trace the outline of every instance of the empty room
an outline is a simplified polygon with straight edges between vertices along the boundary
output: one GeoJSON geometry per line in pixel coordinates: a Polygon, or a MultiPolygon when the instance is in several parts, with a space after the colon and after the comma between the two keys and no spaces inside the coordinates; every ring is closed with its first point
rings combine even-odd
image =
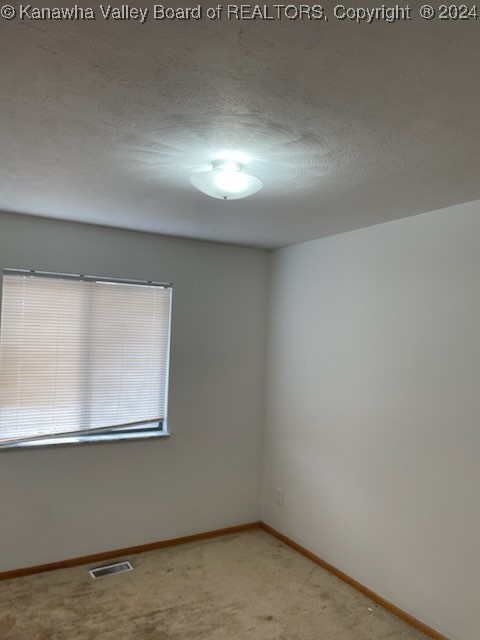
{"type": "Polygon", "coordinates": [[[406,4],[271,4],[173,3],[169,5],[39,1],[34,5],[9,2],[0,6],[0,563],[0,640],[480,640],[480,128],[480,27],[476,5],[406,4]]]}

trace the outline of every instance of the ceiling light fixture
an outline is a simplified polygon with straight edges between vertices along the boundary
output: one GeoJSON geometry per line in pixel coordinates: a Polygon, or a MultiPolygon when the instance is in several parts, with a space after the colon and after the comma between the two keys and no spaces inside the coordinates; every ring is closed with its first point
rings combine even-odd
{"type": "Polygon", "coordinates": [[[239,162],[228,159],[217,159],[212,164],[212,169],[193,174],[190,179],[191,184],[205,194],[215,198],[226,200],[240,199],[252,195],[260,190],[263,185],[259,179],[244,172],[243,165],[239,162]]]}

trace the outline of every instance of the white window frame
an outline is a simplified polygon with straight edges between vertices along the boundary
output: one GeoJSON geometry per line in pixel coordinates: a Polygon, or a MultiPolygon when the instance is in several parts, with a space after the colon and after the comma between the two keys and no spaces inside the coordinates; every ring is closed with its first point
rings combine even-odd
{"type": "MultiPolygon", "coordinates": [[[[168,394],[171,324],[172,304],[170,295],[170,303],[168,319],[168,348],[166,367],[164,420],[138,422],[130,425],[88,430],[66,434],[54,434],[46,432],[42,436],[10,443],[0,443],[0,451],[5,450],[71,445],[139,440],[169,436],[167,417],[168,413],[168,394]]],[[[163,282],[113,278],[20,269],[3,269],[3,275],[20,275],[49,278],[65,279],[112,284],[138,285],[172,290],[172,283],[163,282]]],[[[1,302],[2,308],[4,303],[3,291],[2,290],[1,302]]],[[[2,328],[0,324],[0,340],[2,328]]]]}

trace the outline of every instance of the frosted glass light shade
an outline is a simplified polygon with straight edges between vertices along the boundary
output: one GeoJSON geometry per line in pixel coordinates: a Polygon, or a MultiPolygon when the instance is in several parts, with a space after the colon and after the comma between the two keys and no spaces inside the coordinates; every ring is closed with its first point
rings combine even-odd
{"type": "Polygon", "coordinates": [[[207,171],[200,172],[192,175],[190,179],[191,184],[205,194],[218,199],[228,200],[239,199],[252,195],[260,190],[263,185],[259,179],[244,172],[240,163],[230,161],[218,160],[212,164],[212,169],[207,171]]]}

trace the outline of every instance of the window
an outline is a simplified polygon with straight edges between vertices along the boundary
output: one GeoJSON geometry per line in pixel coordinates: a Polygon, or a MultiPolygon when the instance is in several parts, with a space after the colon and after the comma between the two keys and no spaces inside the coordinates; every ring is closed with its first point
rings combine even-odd
{"type": "Polygon", "coordinates": [[[103,278],[4,270],[0,332],[0,447],[11,447],[112,440],[167,435],[166,424],[171,303],[171,286],[166,284],[108,280],[103,278]]]}

